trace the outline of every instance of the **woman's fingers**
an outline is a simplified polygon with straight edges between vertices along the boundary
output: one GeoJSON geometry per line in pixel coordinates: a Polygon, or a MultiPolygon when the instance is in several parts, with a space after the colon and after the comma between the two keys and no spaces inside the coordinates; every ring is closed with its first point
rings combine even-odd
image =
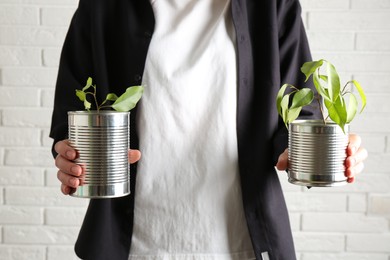
{"type": "Polygon", "coordinates": [[[361,141],[362,143],[361,137],[355,134],[350,134],[349,137],[349,143],[347,149],[347,153],[348,155],[352,155],[357,152],[360,146],[361,146],[361,141]]]}
{"type": "Polygon", "coordinates": [[[69,145],[69,141],[67,140],[63,140],[58,142],[57,142],[54,147],[54,150],[60,155],[65,158],[69,160],[75,160],[77,156],[77,151],[69,145]]]}
{"type": "Polygon", "coordinates": [[[128,153],[129,163],[131,164],[135,163],[140,160],[141,156],[141,152],[139,150],[131,149],[130,149],[128,153]]]}
{"type": "Polygon", "coordinates": [[[288,167],[288,149],[284,149],[286,150],[281,154],[280,155],[278,159],[278,161],[276,165],[276,168],[281,171],[286,170],[288,167]]]}
{"type": "Polygon", "coordinates": [[[368,157],[368,153],[367,150],[362,147],[361,146],[362,141],[361,140],[360,136],[359,136],[355,134],[350,134],[349,137],[349,143],[347,149],[347,153],[348,157],[346,159],[345,164],[346,168],[345,172],[345,176],[348,177],[348,182],[351,183],[354,181],[356,175],[362,172],[364,168],[364,161],[368,157]]]}

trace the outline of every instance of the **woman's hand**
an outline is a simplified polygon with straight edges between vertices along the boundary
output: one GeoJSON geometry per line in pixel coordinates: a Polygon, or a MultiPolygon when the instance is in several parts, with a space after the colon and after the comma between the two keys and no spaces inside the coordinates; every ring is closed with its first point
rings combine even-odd
{"type": "Polygon", "coordinates": [[[368,153],[367,150],[362,147],[361,146],[361,137],[355,134],[350,134],[349,137],[349,143],[347,149],[347,157],[345,161],[346,171],[345,170],[345,175],[348,179],[347,181],[351,184],[354,180],[356,175],[362,172],[364,168],[364,160],[368,157],[368,153]]]}
{"type": "MultiPolygon", "coordinates": [[[[368,156],[368,151],[361,146],[361,137],[355,134],[349,134],[349,143],[347,149],[347,157],[345,161],[345,165],[346,169],[345,171],[345,175],[348,179],[346,180],[351,184],[354,180],[356,175],[362,172],[364,168],[364,161],[368,156]]],[[[288,169],[288,148],[279,156],[276,166],[277,169],[282,171],[288,169]]]]}
{"type": "MultiPolygon", "coordinates": [[[[57,176],[61,183],[61,190],[63,194],[68,195],[74,192],[80,184],[79,176],[83,175],[84,171],[82,167],[73,162],[78,156],[77,151],[71,147],[68,140],[64,140],[56,143],[54,149],[58,154],[55,160],[55,164],[58,169],[57,176]]],[[[139,150],[132,150],[130,149],[128,153],[129,163],[131,164],[137,162],[141,158],[141,154],[139,150]]]]}

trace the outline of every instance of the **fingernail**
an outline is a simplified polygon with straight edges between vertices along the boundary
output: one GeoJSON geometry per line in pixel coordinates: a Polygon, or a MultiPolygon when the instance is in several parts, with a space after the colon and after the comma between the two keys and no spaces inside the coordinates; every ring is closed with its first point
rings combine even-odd
{"type": "Polygon", "coordinates": [[[73,151],[68,151],[67,150],[66,155],[68,159],[73,159],[74,158],[74,154],[73,151]]]}
{"type": "Polygon", "coordinates": [[[353,158],[351,160],[352,165],[356,165],[356,160],[357,159],[353,158]]]}
{"type": "Polygon", "coordinates": [[[70,182],[71,186],[73,186],[73,187],[77,185],[77,180],[75,179],[71,179],[70,182]]]}
{"type": "Polygon", "coordinates": [[[78,173],[79,175],[79,167],[77,166],[73,166],[72,168],[71,166],[71,171],[72,173],[77,175],[78,173]]]}

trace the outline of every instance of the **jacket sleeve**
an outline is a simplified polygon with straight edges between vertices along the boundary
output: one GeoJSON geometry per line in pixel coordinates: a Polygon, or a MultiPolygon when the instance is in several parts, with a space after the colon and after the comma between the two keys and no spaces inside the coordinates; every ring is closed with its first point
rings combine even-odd
{"type": "MultiPolygon", "coordinates": [[[[298,0],[280,0],[278,6],[278,17],[279,39],[280,71],[281,84],[290,83],[298,88],[307,87],[314,89],[314,87],[311,82],[305,82],[305,77],[300,69],[303,64],[304,63],[312,60],[308,41],[301,16],[301,7],[298,0]]],[[[283,121],[279,116],[278,127],[278,132],[274,140],[274,145],[276,153],[274,158],[276,162],[278,155],[282,153],[287,146],[287,137],[288,133],[283,121]]],[[[308,106],[303,108],[299,118],[320,118],[320,111],[316,108],[318,107],[308,106]]]]}
{"type": "Polygon", "coordinates": [[[93,63],[91,52],[91,39],[90,20],[88,10],[88,0],[80,0],[79,5],[73,17],[62,49],[55,91],[54,104],[50,133],[50,137],[54,139],[52,150],[53,155],[55,158],[54,144],[59,141],[67,138],[68,125],[67,116],[68,111],[83,109],[83,104],[78,99],[75,94],[75,90],[85,85],[86,80],[91,74],[93,68],[91,64],[93,63]]]}

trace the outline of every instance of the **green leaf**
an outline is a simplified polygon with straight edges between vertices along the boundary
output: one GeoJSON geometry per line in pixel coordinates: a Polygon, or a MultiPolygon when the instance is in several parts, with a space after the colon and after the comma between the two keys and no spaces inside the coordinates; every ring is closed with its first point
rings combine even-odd
{"type": "Polygon", "coordinates": [[[340,89],[341,89],[340,85],[340,81],[339,76],[335,68],[330,62],[326,62],[327,64],[327,72],[328,82],[327,80],[328,86],[328,90],[329,96],[332,102],[333,102],[339,97],[340,93],[340,89]]]}
{"type": "Polygon", "coordinates": [[[290,84],[284,84],[279,90],[277,95],[276,102],[278,114],[282,117],[283,117],[282,113],[281,102],[283,98],[284,93],[286,89],[289,85],[290,84]]]}
{"type": "Polygon", "coordinates": [[[291,109],[291,107],[288,111],[287,116],[287,122],[288,124],[292,122],[297,119],[302,109],[302,107],[297,107],[299,108],[291,109]]]}
{"type": "Polygon", "coordinates": [[[294,93],[292,101],[292,106],[291,104],[290,109],[293,109],[300,108],[304,106],[309,105],[312,101],[314,97],[314,94],[312,90],[307,88],[304,88],[294,93]]]}
{"type": "Polygon", "coordinates": [[[358,91],[359,94],[362,102],[362,107],[360,111],[360,113],[363,111],[366,105],[366,96],[364,92],[362,87],[361,87],[360,83],[355,80],[351,80],[350,82],[352,82],[358,91]]]}
{"type": "Polygon", "coordinates": [[[306,62],[302,65],[301,69],[302,73],[304,73],[306,77],[306,81],[305,79],[306,82],[312,74],[320,67],[321,67],[324,61],[324,60],[320,59],[322,60],[306,62]]]}
{"type": "Polygon", "coordinates": [[[320,79],[321,79],[326,82],[328,81],[328,76],[323,75],[319,75],[320,79]]]}
{"type": "Polygon", "coordinates": [[[116,110],[116,111],[125,112],[129,111],[134,108],[142,96],[143,92],[143,87],[141,86],[134,86],[126,89],[126,92],[119,97],[118,98],[112,105],[112,108],[116,110]]]}
{"type": "Polygon", "coordinates": [[[86,100],[86,96],[85,92],[84,92],[80,90],[76,89],[76,96],[81,100],[79,101],[84,101],[86,100]]]}
{"type": "Polygon", "coordinates": [[[85,87],[81,90],[84,91],[91,87],[92,85],[92,78],[90,77],[88,77],[85,87]]]}
{"type": "Polygon", "coordinates": [[[324,101],[329,114],[329,116],[334,122],[340,126],[343,131],[344,131],[344,127],[347,121],[347,111],[344,100],[340,95],[339,98],[334,102],[333,103],[327,100],[324,101]]]}
{"type": "Polygon", "coordinates": [[[288,112],[289,98],[290,94],[286,94],[282,99],[281,104],[280,102],[282,118],[287,128],[288,126],[288,112]]]}
{"type": "Polygon", "coordinates": [[[106,100],[109,101],[115,101],[119,98],[118,97],[117,95],[113,93],[109,93],[106,97],[106,100]]]}
{"type": "Polygon", "coordinates": [[[347,118],[346,123],[350,123],[353,119],[355,116],[357,112],[358,102],[354,94],[350,93],[349,98],[349,100],[347,112],[347,118]]]}
{"type": "Polygon", "coordinates": [[[321,81],[322,75],[321,76],[317,70],[313,75],[313,82],[316,89],[319,95],[323,97],[324,100],[332,101],[331,100],[329,96],[328,91],[321,81]]]}
{"type": "Polygon", "coordinates": [[[91,103],[86,100],[84,100],[84,106],[86,110],[89,110],[91,107],[91,103]]]}

